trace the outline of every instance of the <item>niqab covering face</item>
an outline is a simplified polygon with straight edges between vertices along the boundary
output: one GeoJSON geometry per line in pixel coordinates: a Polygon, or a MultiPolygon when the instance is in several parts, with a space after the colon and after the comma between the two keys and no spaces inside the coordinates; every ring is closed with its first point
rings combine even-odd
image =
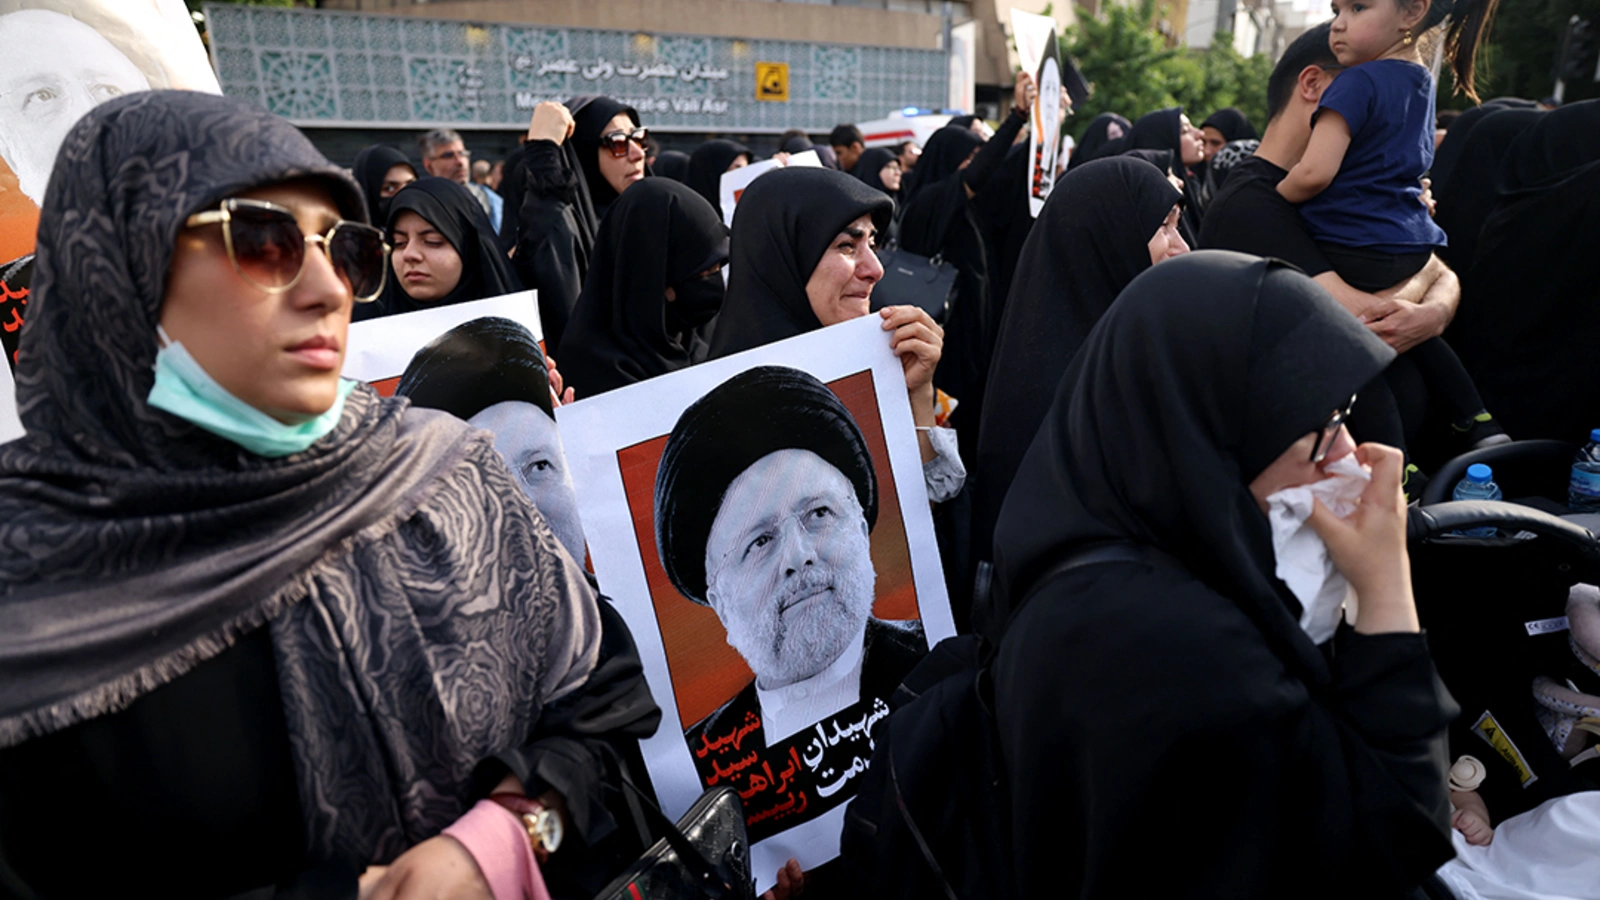
{"type": "Polygon", "coordinates": [[[412,411],[361,386],[349,395],[337,428],[304,452],[268,460],[148,406],[159,318],[174,246],[187,216],[257,187],[309,176],[328,188],[343,216],[360,221],[366,214],[360,190],[287,122],[239,99],[186,91],[152,91],[115,98],[93,109],[68,134],[56,164],[39,228],[38,273],[18,365],[18,403],[27,435],[0,447],[0,544],[31,549],[0,557],[0,746],[9,746],[118,710],[223,652],[247,631],[269,627],[311,859],[386,861],[449,824],[470,806],[470,776],[478,762],[523,742],[544,703],[576,685],[592,664],[593,643],[551,639],[592,595],[485,439],[444,414],[412,411]],[[465,609],[485,595],[504,598],[494,609],[465,609]],[[513,545],[522,554],[513,567],[501,557],[513,545]],[[483,562],[469,570],[450,561],[483,562]]]}
{"type": "Polygon", "coordinates": [[[1073,361],[1006,497],[995,532],[995,561],[1005,596],[1018,603],[1042,574],[1069,552],[1109,540],[1129,541],[1161,550],[1218,593],[1235,601],[1257,623],[1279,655],[1308,673],[1327,672],[1319,652],[1298,626],[1299,603],[1276,576],[1269,526],[1247,485],[1297,440],[1315,430],[1385,368],[1395,354],[1309,278],[1280,263],[1225,251],[1199,251],[1165,262],[1135,279],[1101,320],[1073,361]]]}
{"type": "Polygon", "coordinates": [[[392,267],[380,301],[357,308],[357,319],[363,319],[433,308],[508,294],[523,289],[483,209],[464,187],[448,179],[426,176],[406,186],[391,199],[388,226],[391,231],[403,212],[413,212],[437,229],[456,250],[462,261],[461,276],[455,288],[442,298],[425,302],[411,299],[392,267]]]}
{"type": "Polygon", "coordinates": [[[704,198],[716,210],[719,217],[723,214],[720,204],[721,177],[740,156],[745,156],[748,162],[754,158],[749,148],[735,142],[726,140],[712,140],[701,144],[691,155],[686,183],[704,198]]]}
{"type": "Polygon", "coordinates": [[[382,185],[389,170],[397,165],[407,165],[415,173],[415,168],[403,152],[390,145],[379,144],[366,147],[357,154],[352,169],[353,174],[364,193],[369,213],[369,221],[380,226],[388,220],[388,208],[391,198],[381,198],[382,185]]]}
{"type": "Polygon", "coordinates": [[[758,178],[743,194],[734,216],[730,243],[729,284],[711,343],[711,358],[718,358],[822,328],[811,306],[805,289],[817,264],[842,229],[861,216],[870,215],[880,234],[888,228],[894,204],[887,196],[836,170],[803,167],[774,170],[758,178]]]}
{"type": "Polygon", "coordinates": [[[1073,356],[1124,288],[1151,265],[1148,243],[1182,195],[1153,165],[1130,157],[1097,160],[1074,168],[1056,185],[1023,249],[995,348],[973,472],[974,496],[974,549],[978,559],[991,559],[989,543],[1002,500],[1073,356]]]}
{"type": "Polygon", "coordinates": [[[984,139],[969,128],[948,125],[936,131],[930,138],[909,177],[902,185],[903,202],[908,206],[918,192],[937,184],[954,175],[973,153],[983,145],[984,139]]]}
{"type": "MultiPolygon", "coordinates": [[[[728,261],[729,236],[716,211],[688,186],[660,178],[648,179],[629,188],[603,220],[594,258],[567,332],[561,364],[565,381],[585,398],[679,369],[704,358],[706,351],[696,332],[718,312],[715,304],[708,310],[680,312],[676,305],[697,303],[682,287],[707,270],[728,261]],[[681,295],[669,302],[664,293],[671,286],[681,295]]],[[[721,297],[721,271],[705,278],[721,297]]]]}

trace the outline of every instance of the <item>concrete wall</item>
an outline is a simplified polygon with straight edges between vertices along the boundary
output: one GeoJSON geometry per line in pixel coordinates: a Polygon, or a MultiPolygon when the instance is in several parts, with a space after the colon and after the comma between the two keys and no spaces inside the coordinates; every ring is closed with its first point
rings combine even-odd
{"type": "Polygon", "coordinates": [[[376,12],[461,20],[734,37],[857,44],[928,49],[936,48],[942,31],[941,15],[794,2],[762,2],[758,0],[458,0],[436,3],[414,3],[409,0],[323,0],[323,9],[376,12]]]}

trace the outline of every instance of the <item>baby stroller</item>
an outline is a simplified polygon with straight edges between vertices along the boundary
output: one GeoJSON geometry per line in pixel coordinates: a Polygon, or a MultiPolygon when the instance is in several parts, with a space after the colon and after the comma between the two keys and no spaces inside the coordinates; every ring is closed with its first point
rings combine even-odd
{"type": "MultiPolygon", "coordinates": [[[[1575,447],[1559,441],[1524,441],[1462,455],[1441,468],[1428,485],[1421,504],[1411,512],[1408,531],[1415,597],[1440,676],[1463,710],[1450,732],[1450,757],[1470,754],[1482,761],[1488,774],[1478,790],[1496,822],[1563,795],[1600,789],[1600,761],[1568,762],[1585,740],[1600,740],[1572,725],[1582,719],[1575,714],[1564,724],[1569,746],[1558,750],[1551,731],[1561,731],[1547,699],[1554,692],[1566,698],[1599,692],[1600,675],[1586,670],[1575,651],[1567,614],[1575,584],[1600,584],[1600,544],[1591,528],[1600,526],[1600,517],[1565,517],[1567,480],[1575,447]],[[1509,502],[1442,502],[1471,463],[1488,463],[1509,502]],[[1499,531],[1495,537],[1464,537],[1459,532],[1492,526],[1499,531]]],[[[1423,888],[1428,897],[1451,898],[1451,894],[1438,882],[1423,888]]]]}

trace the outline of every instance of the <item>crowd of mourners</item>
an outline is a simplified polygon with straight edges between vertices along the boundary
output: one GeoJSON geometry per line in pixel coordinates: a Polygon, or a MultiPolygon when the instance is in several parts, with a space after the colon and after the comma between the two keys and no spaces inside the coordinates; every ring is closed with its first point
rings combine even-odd
{"type": "MultiPolygon", "coordinates": [[[[538,105],[522,143],[503,162],[473,161],[459,133],[434,129],[420,139],[420,165],[396,146],[366,147],[348,171],[331,163],[292,125],[240,99],[151,91],[104,102],[76,125],[60,151],[39,220],[35,281],[15,372],[24,436],[0,449],[0,895],[51,898],[128,892],[179,897],[590,898],[659,837],[636,797],[650,791],[638,745],[662,719],[628,629],[586,567],[583,534],[568,533],[476,418],[512,389],[464,407],[427,399],[449,370],[416,364],[394,400],[339,377],[349,323],[535,289],[544,347],[496,334],[506,384],[530,377],[542,411],[871,314],[904,366],[956,626],[978,655],[998,783],[947,784],[948,795],[979,799],[943,823],[978,832],[932,881],[851,828],[835,863],[780,871],[769,896],[964,896],[1410,897],[1466,846],[1490,846],[1502,818],[1452,773],[1447,728],[1460,711],[1439,677],[1416,609],[1406,543],[1407,506],[1448,459],[1514,439],[1582,441],[1600,422],[1596,230],[1600,225],[1600,104],[1486,100],[1436,132],[1433,43],[1465,92],[1492,0],[1334,0],[1335,18],[1289,45],[1271,76],[1262,132],[1235,109],[1094,117],[1036,219],[1027,200],[1032,80],[1023,75],[998,127],[962,116],[918,143],[873,148],[847,124],[816,145],[800,130],[783,136],[779,159],[815,150],[822,166],[779,166],[753,182],[724,226],[720,177],[759,158],[728,139],[661,153],[638,111],[604,95],[538,105]],[[1308,520],[1360,609],[1328,634],[1306,628],[1313,601],[1278,577],[1267,499],[1353,463],[1371,479],[1346,517],[1318,504],[1308,520]],[[869,302],[888,246],[955,266],[945,315],[869,302]],[[557,815],[566,835],[553,853],[522,832],[517,804],[557,815]]],[[[900,728],[894,752],[915,754],[927,731],[900,728]]]]}

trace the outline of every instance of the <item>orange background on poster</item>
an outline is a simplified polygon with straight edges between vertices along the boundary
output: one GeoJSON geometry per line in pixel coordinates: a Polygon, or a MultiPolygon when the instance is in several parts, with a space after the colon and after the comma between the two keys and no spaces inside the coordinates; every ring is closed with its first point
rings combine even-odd
{"type": "MultiPolygon", "coordinates": [[[[669,436],[664,435],[618,450],[618,458],[634,530],[667,660],[682,726],[689,727],[729,700],[754,677],[743,659],[726,643],[725,632],[713,610],[686,599],[670,582],[661,563],[654,535],[654,486],[660,457],[669,436]]],[[[887,620],[920,619],[907,539],[888,455],[871,372],[863,371],[828,383],[860,426],[875,468],[878,490],[878,518],[871,534],[871,554],[877,577],[873,616],[887,620]]]]}

